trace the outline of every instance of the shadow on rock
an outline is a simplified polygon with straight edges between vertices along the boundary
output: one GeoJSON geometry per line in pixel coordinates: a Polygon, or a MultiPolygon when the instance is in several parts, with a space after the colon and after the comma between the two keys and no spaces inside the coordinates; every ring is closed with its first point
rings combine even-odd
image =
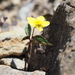
{"type": "Polygon", "coordinates": [[[34,47],[34,50],[36,50],[36,55],[34,52],[32,55],[31,60],[29,66],[29,71],[37,70],[40,69],[38,70],[42,70],[46,71],[46,74],[49,75],[60,75],[60,60],[58,59],[58,55],[59,56],[61,52],[65,51],[67,46],[66,47],[66,43],[70,41],[71,36],[71,32],[75,29],[71,26],[70,25],[70,24],[67,20],[68,15],[66,14],[69,14],[68,11],[65,10],[67,6],[63,4],[59,5],[59,6],[56,11],[54,16],[53,17],[52,22],[51,20],[51,25],[45,28],[42,34],[49,42],[53,44],[53,46],[46,46],[42,45],[40,46],[38,45],[34,47]],[[41,52],[44,50],[45,50],[45,52],[41,52]]]}

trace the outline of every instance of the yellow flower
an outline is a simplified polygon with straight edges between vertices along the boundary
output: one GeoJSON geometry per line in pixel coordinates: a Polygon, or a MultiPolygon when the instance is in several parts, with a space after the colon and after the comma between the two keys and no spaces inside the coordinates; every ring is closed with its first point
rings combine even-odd
{"type": "Polygon", "coordinates": [[[45,18],[42,16],[38,16],[40,17],[35,18],[37,19],[30,17],[27,18],[29,24],[32,26],[38,28],[41,32],[43,29],[43,27],[45,27],[51,24],[50,23],[49,21],[45,21],[45,18]]]}

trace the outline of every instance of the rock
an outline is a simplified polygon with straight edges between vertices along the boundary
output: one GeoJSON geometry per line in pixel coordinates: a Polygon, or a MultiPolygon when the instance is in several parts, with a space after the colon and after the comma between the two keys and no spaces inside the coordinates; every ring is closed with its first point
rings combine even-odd
{"type": "Polygon", "coordinates": [[[63,0],[61,0],[55,0],[53,4],[53,8],[54,7],[53,9],[55,12],[58,6],[58,4],[59,6],[62,1],[63,0]]]}
{"type": "Polygon", "coordinates": [[[25,29],[18,29],[20,30],[15,30],[11,31],[13,30],[2,33],[0,33],[0,40],[3,40],[7,38],[9,38],[7,39],[11,38],[9,39],[14,38],[26,36],[24,30],[25,29]]]}
{"type": "Polygon", "coordinates": [[[2,10],[11,5],[11,2],[9,1],[5,1],[3,0],[0,5],[0,9],[2,10]],[[2,6],[2,7],[1,8],[1,6],[2,6]]]}
{"type": "Polygon", "coordinates": [[[28,72],[17,70],[13,69],[8,66],[2,65],[0,65],[0,74],[3,75],[19,75],[17,74],[22,75],[45,75],[45,72],[37,70],[32,72],[28,72]]]}
{"type": "Polygon", "coordinates": [[[11,2],[15,5],[19,5],[21,2],[21,0],[11,0],[11,2]]]}
{"type": "Polygon", "coordinates": [[[32,11],[35,4],[33,1],[32,3],[30,3],[26,5],[23,6],[23,8],[22,6],[18,12],[18,17],[22,20],[26,20],[26,19],[32,11]]]}
{"type": "MultiPolygon", "coordinates": [[[[24,29],[19,27],[15,27],[20,30],[13,29],[15,30],[6,32],[0,34],[0,58],[5,57],[10,55],[14,55],[18,56],[23,54],[25,50],[26,47],[27,49],[27,45],[24,45],[30,40],[26,40],[22,41],[23,37],[27,36],[26,35],[24,29]]],[[[34,35],[36,34],[36,35],[40,34],[40,33],[36,28],[34,35]]]]}
{"type": "Polygon", "coordinates": [[[75,0],[70,1],[72,0],[65,0],[65,3],[70,6],[73,7],[75,7],[75,0]]]}
{"type": "Polygon", "coordinates": [[[55,11],[57,7],[62,1],[63,0],[53,0],[51,1],[53,1],[54,2],[52,2],[48,0],[42,0],[44,1],[38,0],[21,0],[23,1],[19,0],[9,0],[11,1],[7,0],[0,0],[0,16],[3,17],[5,16],[8,17],[7,21],[5,22],[2,29],[4,30],[2,31],[0,28],[0,32],[2,32],[12,30],[16,29],[16,25],[20,27],[24,28],[24,25],[26,25],[27,21],[26,18],[29,16],[37,17],[41,15],[49,14],[53,15],[54,13],[54,9],[55,11]],[[26,22],[25,23],[25,24],[22,24],[21,20],[22,21],[26,22]],[[55,3],[54,1],[57,1],[55,3]],[[28,10],[29,9],[31,10],[28,10]]]}
{"type": "Polygon", "coordinates": [[[19,9],[18,13],[18,17],[22,20],[26,20],[27,17],[30,16],[36,17],[40,15],[44,15],[48,13],[53,15],[54,14],[54,10],[55,12],[57,7],[62,1],[63,0],[55,0],[54,3],[50,2],[47,0],[39,1],[41,0],[30,0],[26,3],[28,4],[26,4],[19,9]],[[30,10],[29,11],[29,9],[30,9],[30,10]]]}
{"type": "Polygon", "coordinates": [[[6,65],[8,65],[14,68],[19,69],[24,69],[25,63],[25,61],[18,58],[2,58],[0,61],[1,62],[6,65]]]}
{"type": "Polygon", "coordinates": [[[51,25],[45,28],[42,35],[50,42],[54,45],[52,47],[50,46],[43,46],[43,45],[40,47],[41,46],[37,46],[33,49],[36,50],[36,54],[34,53],[32,53],[32,55],[29,65],[29,70],[32,71],[36,69],[40,69],[44,67],[46,72],[47,72],[48,75],[75,75],[75,70],[74,72],[75,66],[75,62],[74,64],[75,58],[75,48],[74,50],[75,46],[75,4],[74,6],[75,0],[67,0],[65,1],[59,5],[52,19],[51,24],[51,25]],[[41,50],[45,50],[45,52],[41,53],[41,50]],[[38,51],[38,47],[40,48],[40,51],[38,51]]]}
{"type": "Polygon", "coordinates": [[[11,31],[9,32],[1,33],[0,36],[0,58],[5,57],[10,55],[14,55],[18,56],[23,54],[25,50],[25,47],[28,47],[24,45],[28,42],[28,40],[22,41],[22,40],[25,35],[26,34],[22,31],[11,31]]]}

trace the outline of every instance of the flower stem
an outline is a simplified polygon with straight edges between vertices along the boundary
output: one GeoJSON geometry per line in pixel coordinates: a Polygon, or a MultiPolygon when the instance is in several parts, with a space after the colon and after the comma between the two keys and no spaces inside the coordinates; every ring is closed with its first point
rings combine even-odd
{"type": "Polygon", "coordinates": [[[34,26],[32,33],[30,37],[30,39],[32,39],[34,32],[35,28],[34,26]]]}
{"type": "Polygon", "coordinates": [[[25,53],[25,64],[24,71],[27,71],[28,67],[28,66],[25,65],[29,64],[30,59],[32,51],[32,42],[30,42],[28,46],[28,48],[26,52],[25,53]]]}
{"type": "Polygon", "coordinates": [[[28,68],[26,66],[27,62],[29,64],[30,59],[32,52],[32,38],[34,33],[35,27],[34,27],[31,35],[30,36],[29,40],[31,40],[29,42],[27,51],[25,53],[25,64],[24,71],[27,71],[28,68]]]}

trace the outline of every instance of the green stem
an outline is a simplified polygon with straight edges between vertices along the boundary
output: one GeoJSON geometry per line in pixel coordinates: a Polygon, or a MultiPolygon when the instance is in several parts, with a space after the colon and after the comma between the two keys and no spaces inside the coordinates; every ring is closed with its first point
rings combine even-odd
{"type": "Polygon", "coordinates": [[[34,32],[35,28],[34,26],[32,33],[30,37],[30,39],[32,39],[34,32]]]}

